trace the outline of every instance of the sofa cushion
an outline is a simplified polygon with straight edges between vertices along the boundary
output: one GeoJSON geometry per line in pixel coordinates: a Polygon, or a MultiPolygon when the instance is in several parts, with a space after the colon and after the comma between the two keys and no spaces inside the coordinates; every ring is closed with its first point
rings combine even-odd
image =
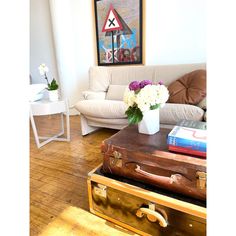
{"type": "Polygon", "coordinates": [[[115,124],[116,125],[123,125],[127,126],[128,124],[128,119],[126,118],[111,119],[101,118],[93,117],[86,115],[86,117],[89,121],[90,125],[93,122],[97,122],[109,125],[115,124]]]}
{"type": "Polygon", "coordinates": [[[205,96],[206,98],[206,70],[196,70],[191,72],[184,75],[175,81],[171,83],[168,87],[170,96],[168,102],[171,103],[190,104],[195,105],[199,103],[205,96]]]}
{"type": "MultiPolygon", "coordinates": [[[[123,101],[105,100],[84,100],[79,102],[74,106],[78,111],[86,116],[101,118],[108,119],[115,119],[126,118],[125,112],[127,107],[123,101]]],[[[166,103],[164,107],[160,109],[160,123],[174,125],[181,120],[185,119],[186,120],[194,120],[199,121],[203,120],[204,112],[201,108],[193,105],[183,104],[176,104],[166,103]]]]}
{"type": "Polygon", "coordinates": [[[89,90],[85,91],[83,91],[82,94],[84,99],[87,100],[96,100],[96,99],[100,100],[104,100],[106,96],[106,92],[96,92],[89,90]]]}
{"type": "Polygon", "coordinates": [[[108,68],[107,67],[99,66],[101,67],[95,66],[94,67],[90,67],[89,72],[89,86],[90,90],[97,92],[106,92],[108,88],[110,82],[111,76],[111,75],[108,68]]]}
{"type": "Polygon", "coordinates": [[[166,103],[164,107],[160,109],[160,123],[174,125],[181,120],[190,120],[199,121],[203,120],[204,112],[201,108],[198,107],[193,105],[183,104],[178,104],[166,103]]]}
{"type": "Polygon", "coordinates": [[[122,101],[123,99],[124,94],[125,90],[128,86],[124,85],[109,85],[109,86],[106,97],[107,100],[118,100],[122,101]]]}
{"type": "Polygon", "coordinates": [[[118,66],[109,67],[110,73],[111,73],[110,84],[114,84],[127,85],[131,82],[135,80],[139,81],[144,80],[150,80],[155,83],[160,82],[158,81],[163,81],[166,86],[167,86],[172,82],[179,78],[181,76],[194,70],[203,69],[207,68],[205,63],[196,63],[194,64],[188,64],[166,65],[148,65],[122,66],[116,67],[118,66]]]}
{"type": "Polygon", "coordinates": [[[115,118],[124,118],[126,117],[125,112],[127,108],[126,104],[122,101],[106,100],[82,100],[84,101],[79,101],[75,106],[76,109],[81,113],[88,116],[100,118],[114,119],[115,118]]]}

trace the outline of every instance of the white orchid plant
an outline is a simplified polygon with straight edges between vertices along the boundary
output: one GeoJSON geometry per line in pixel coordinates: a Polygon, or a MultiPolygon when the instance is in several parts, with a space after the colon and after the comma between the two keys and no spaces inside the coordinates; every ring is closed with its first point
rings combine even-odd
{"type": "Polygon", "coordinates": [[[55,90],[57,90],[59,86],[58,85],[55,79],[53,77],[53,79],[50,84],[47,77],[47,72],[49,71],[48,67],[43,63],[37,68],[39,69],[39,73],[44,76],[44,77],[47,82],[48,88],[46,88],[50,91],[55,90]]]}
{"type": "Polygon", "coordinates": [[[139,123],[142,119],[143,117],[143,113],[147,111],[157,109],[164,106],[169,97],[169,92],[165,85],[161,82],[157,84],[153,84],[150,80],[144,80],[140,82],[138,81],[134,81],[130,83],[124,94],[124,101],[128,107],[125,113],[127,115],[129,124],[135,124],[139,123]]]}

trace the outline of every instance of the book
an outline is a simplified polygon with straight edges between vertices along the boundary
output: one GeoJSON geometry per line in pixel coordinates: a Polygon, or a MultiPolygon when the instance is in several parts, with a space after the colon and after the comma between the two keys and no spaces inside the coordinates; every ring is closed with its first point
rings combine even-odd
{"type": "Polygon", "coordinates": [[[191,128],[200,129],[206,130],[207,128],[207,123],[202,121],[198,121],[186,120],[183,120],[179,121],[176,125],[176,126],[187,127],[191,128]]]}
{"type": "Polygon", "coordinates": [[[200,156],[206,158],[206,152],[204,152],[196,150],[190,150],[190,149],[178,146],[169,145],[169,150],[175,152],[186,154],[191,155],[200,156]]]}
{"type": "Polygon", "coordinates": [[[182,152],[195,155],[201,154],[201,156],[207,156],[202,153],[206,153],[206,149],[207,131],[203,129],[199,129],[191,128],[187,127],[175,126],[172,130],[168,135],[167,143],[168,143],[169,150],[180,152],[182,152]]]}

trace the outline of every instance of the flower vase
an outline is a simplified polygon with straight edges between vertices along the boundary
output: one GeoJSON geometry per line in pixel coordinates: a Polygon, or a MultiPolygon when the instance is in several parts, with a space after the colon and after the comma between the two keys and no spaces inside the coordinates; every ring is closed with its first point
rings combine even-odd
{"type": "Polygon", "coordinates": [[[150,135],[154,134],[158,132],[160,128],[159,111],[159,109],[153,109],[155,110],[150,110],[143,113],[143,119],[138,124],[138,132],[144,134],[150,135]]]}
{"type": "Polygon", "coordinates": [[[49,95],[49,101],[55,102],[53,101],[58,101],[59,97],[58,92],[58,90],[50,90],[48,91],[49,95]]]}

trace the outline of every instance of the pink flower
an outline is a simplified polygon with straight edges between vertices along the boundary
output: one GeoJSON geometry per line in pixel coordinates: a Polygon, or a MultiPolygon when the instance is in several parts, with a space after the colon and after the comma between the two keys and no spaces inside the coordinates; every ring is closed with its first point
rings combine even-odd
{"type": "Polygon", "coordinates": [[[136,90],[140,89],[140,86],[138,81],[134,81],[129,84],[129,89],[132,90],[136,91],[136,90]]]}
{"type": "Polygon", "coordinates": [[[144,80],[140,82],[140,88],[144,88],[145,86],[150,84],[151,85],[152,85],[152,81],[148,80],[144,80]]]}

